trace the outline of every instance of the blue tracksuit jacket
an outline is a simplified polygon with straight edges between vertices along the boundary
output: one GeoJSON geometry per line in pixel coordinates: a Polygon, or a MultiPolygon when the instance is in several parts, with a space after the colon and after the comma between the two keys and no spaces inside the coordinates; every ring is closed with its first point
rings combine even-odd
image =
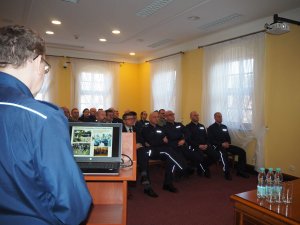
{"type": "Polygon", "coordinates": [[[91,198],[82,175],[73,157],[69,134],[67,121],[61,110],[57,107],[49,103],[36,101],[33,97],[29,89],[19,80],[5,73],[0,72],[0,225],[34,225],[79,224],[87,215],[91,202],[91,198]]]}

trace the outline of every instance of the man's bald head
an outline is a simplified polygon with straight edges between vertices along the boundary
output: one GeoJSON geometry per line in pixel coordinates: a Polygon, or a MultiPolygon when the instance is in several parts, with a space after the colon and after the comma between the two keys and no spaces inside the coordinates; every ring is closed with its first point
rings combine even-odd
{"type": "Polygon", "coordinates": [[[149,120],[152,125],[157,125],[159,116],[158,113],[159,112],[151,112],[149,116],[149,120]]]}
{"type": "Polygon", "coordinates": [[[199,122],[199,113],[195,111],[192,111],[190,114],[190,118],[192,122],[197,123],[199,122]]]}

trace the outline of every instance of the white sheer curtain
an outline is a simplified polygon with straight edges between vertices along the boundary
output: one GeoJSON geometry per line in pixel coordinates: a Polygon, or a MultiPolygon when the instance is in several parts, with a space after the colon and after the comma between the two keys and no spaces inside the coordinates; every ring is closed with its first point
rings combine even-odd
{"type": "Polygon", "coordinates": [[[115,106],[117,103],[118,84],[119,64],[111,62],[105,62],[93,60],[75,59],[71,59],[72,75],[72,90],[71,90],[73,99],[72,100],[72,105],[78,108],[81,112],[85,108],[89,108],[93,107],[106,109],[115,106]]]}
{"type": "Polygon", "coordinates": [[[175,113],[176,121],[182,121],[181,114],[181,55],[176,55],[168,58],[157,61],[153,61],[150,68],[151,74],[151,91],[152,97],[151,102],[153,110],[157,110],[162,109],[171,110],[175,113]]]}
{"type": "Polygon", "coordinates": [[[244,148],[252,141],[256,140],[256,153],[254,158],[256,169],[264,166],[264,136],[265,132],[264,113],[264,48],[265,38],[264,33],[259,33],[254,35],[218,44],[204,48],[204,69],[203,92],[203,120],[208,125],[214,122],[213,115],[216,112],[221,112],[223,116],[223,123],[227,125],[229,129],[233,143],[244,148]]]}
{"type": "Polygon", "coordinates": [[[53,99],[55,99],[55,96],[57,92],[57,87],[55,84],[55,80],[58,73],[58,71],[60,68],[59,59],[58,57],[46,56],[46,58],[47,62],[51,65],[51,69],[50,70],[45,76],[43,84],[41,89],[37,95],[36,94],[35,99],[40,100],[51,102],[53,102],[53,99]]]}

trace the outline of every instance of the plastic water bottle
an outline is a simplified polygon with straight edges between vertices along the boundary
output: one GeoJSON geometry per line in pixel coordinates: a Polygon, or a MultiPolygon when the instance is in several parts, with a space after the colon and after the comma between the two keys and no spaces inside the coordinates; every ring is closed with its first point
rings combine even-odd
{"type": "Polygon", "coordinates": [[[260,168],[258,175],[257,193],[257,198],[264,198],[266,194],[265,192],[266,192],[265,175],[265,168],[260,168]]]}
{"type": "Polygon", "coordinates": [[[274,177],[273,168],[269,168],[268,172],[266,176],[266,193],[267,201],[270,203],[274,202],[274,177]]]}
{"type": "Polygon", "coordinates": [[[283,188],[282,184],[283,180],[283,176],[281,172],[281,169],[280,168],[276,168],[276,171],[274,177],[274,189],[275,193],[274,193],[276,197],[276,202],[281,203],[283,201],[282,196],[283,198],[282,194],[283,188]]]}

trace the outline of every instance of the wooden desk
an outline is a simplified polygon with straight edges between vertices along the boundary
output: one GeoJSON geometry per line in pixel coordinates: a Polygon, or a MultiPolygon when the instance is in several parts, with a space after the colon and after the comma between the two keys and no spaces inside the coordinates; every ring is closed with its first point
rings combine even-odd
{"type": "Polygon", "coordinates": [[[133,166],[130,168],[125,168],[120,170],[120,176],[94,176],[86,175],[85,178],[89,190],[92,196],[94,206],[87,220],[87,225],[126,225],[127,217],[127,182],[136,180],[136,159],[135,150],[136,146],[135,141],[135,135],[132,133],[122,133],[122,153],[125,153],[133,159],[133,166]]]}
{"type": "Polygon", "coordinates": [[[300,223],[300,179],[292,181],[294,188],[293,203],[289,204],[285,204],[283,203],[279,204],[275,203],[270,204],[265,200],[261,200],[257,199],[256,194],[256,190],[246,192],[234,195],[230,197],[234,202],[234,208],[235,220],[234,224],[239,225],[284,225],[282,224],[299,225],[300,223]]]}

